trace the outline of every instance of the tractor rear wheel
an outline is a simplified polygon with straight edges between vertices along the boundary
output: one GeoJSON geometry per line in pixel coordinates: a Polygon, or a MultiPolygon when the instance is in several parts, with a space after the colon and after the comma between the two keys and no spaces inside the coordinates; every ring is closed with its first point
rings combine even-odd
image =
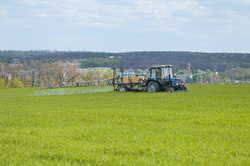
{"type": "Polygon", "coordinates": [[[160,91],[159,84],[156,82],[152,81],[148,83],[147,88],[147,92],[159,92],[160,91]]]}

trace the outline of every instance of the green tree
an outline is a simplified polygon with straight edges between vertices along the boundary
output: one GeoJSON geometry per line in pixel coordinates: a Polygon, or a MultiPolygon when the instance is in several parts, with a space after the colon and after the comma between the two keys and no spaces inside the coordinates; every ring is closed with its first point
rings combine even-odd
{"type": "Polygon", "coordinates": [[[114,65],[119,63],[120,61],[119,59],[109,58],[91,58],[89,59],[88,59],[82,62],[81,64],[81,68],[85,68],[98,67],[110,67],[114,65]]]}
{"type": "Polygon", "coordinates": [[[13,79],[11,82],[11,88],[23,88],[24,86],[23,82],[17,79],[13,79]]]}
{"type": "Polygon", "coordinates": [[[5,86],[5,80],[1,78],[0,79],[0,88],[4,88],[5,86]]]}

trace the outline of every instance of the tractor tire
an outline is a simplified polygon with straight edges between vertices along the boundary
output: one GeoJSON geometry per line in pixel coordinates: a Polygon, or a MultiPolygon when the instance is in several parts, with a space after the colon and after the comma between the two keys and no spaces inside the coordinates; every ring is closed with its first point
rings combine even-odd
{"type": "Polygon", "coordinates": [[[171,93],[175,92],[174,88],[172,87],[168,87],[166,90],[166,92],[171,93]]]}
{"type": "Polygon", "coordinates": [[[152,93],[161,91],[160,90],[160,88],[158,83],[153,81],[152,81],[148,83],[147,88],[147,92],[151,92],[152,93]]]}
{"type": "Polygon", "coordinates": [[[126,88],[124,87],[119,87],[118,90],[118,92],[126,92],[126,88]]]}
{"type": "Polygon", "coordinates": [[[184,88],[182,90],[186,91],[187,89],[187,87],[185,86],[181,87],[184,88]]]}

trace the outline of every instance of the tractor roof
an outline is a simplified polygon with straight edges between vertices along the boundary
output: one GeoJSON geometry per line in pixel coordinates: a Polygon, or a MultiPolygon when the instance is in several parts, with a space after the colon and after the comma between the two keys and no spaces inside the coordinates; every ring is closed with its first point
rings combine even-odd
{"type": "Polygon", "coordinates": [[[151,67],[151,69],[156,68],[172,68],[172,65],[155,65],[151,67]]]}

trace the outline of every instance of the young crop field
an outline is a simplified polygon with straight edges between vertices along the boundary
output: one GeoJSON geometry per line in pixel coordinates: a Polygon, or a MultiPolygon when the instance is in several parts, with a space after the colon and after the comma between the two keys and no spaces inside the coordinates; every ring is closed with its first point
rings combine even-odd
{"type": "Polygon", "coordinates": [[[62,89],[54,90],[28,89],[0,89],[0,166],[168,166],[213,166],[217,165],[234,166],[245,166],[250,165],[250,85],[191,85],[188,92],[168,93],[121,93],[113,92],[108,88],[101,89],[89,88],[62,89]]]}

